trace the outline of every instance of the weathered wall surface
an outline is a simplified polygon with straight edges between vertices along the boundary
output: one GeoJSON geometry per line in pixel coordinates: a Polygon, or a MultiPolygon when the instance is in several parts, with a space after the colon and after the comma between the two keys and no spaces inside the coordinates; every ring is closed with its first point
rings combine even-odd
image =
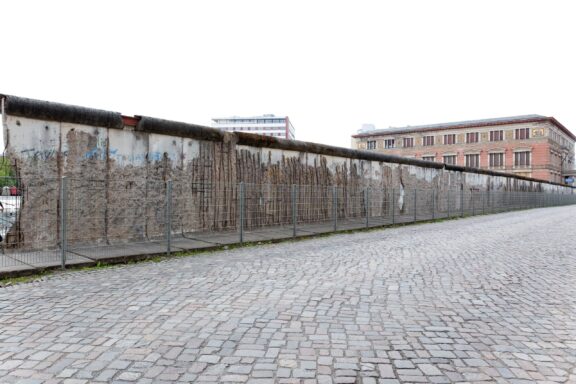
{"type": "MultiPolygon", "coordinates": [[[[22,247],[57,247],[59,242],[58,217],[61,176],[67,176],[69,241],[78,244],[98,244],[151,239],[163,236],[165,229],[166,180],[173,180],[173,231],[190,232],[204,230],[235,229],[238,218],[238,182],[245,182],[247,226],[289,223],[290,184],[299,184],[298,200],[311,203],[313,208],[299,208],[299,218],[313,221],[331,213],[331,186],[337,185],[339,194],[358,197],[359,205],[364,188],[378,190],[383,197],[387,191],[397,190],[397,198],[402,200],[404,191],[409,189],[464,190],[466,197],[473,191],[543,191],[553,193],[573,193],[572,188],[530,179],[366,152],[239,133],[226,133],[199,126],[143,117],[135,124],[126,124],[120,114],[6,96],[4,137],[8,154],[14,163],[26,193],[20,216],[18,233],[12,233],[12,242],[22,247]],[[270,185],[285,185],[285,188],[271,188],[270,185]]],[[[359,208],[349,203],[336,207],[340,215],[353,215],[359,208]]]]}

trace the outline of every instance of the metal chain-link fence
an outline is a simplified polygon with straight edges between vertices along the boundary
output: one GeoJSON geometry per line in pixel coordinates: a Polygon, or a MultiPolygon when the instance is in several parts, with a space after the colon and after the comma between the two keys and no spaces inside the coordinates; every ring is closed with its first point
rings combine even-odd
{"type": "Polygon", "coordinates": [[[571,188],[558,192],[477,191],[466,189],[425,189],[256,184],[241,183],[213,185],[182,180],[133,180],[108,178],[99,180],[66,178],[50,179],[22,185],[16,179],[1,189],[0,233],[1,237],[0,273],[29,269],[76,264],[89,264],[117,258],[163,254],[244,242],[259,242],[339,231],[403,223],[487,214],[523,209],[576,204],[576,194],[571,188]]]}

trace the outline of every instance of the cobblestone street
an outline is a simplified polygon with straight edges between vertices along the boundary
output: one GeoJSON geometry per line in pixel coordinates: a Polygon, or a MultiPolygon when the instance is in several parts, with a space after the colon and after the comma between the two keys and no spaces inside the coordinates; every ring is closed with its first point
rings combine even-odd
{"type": "Polygon", "coordinates": [[[308,383],[380,383],[419,382],[576,383],[576,254],[575,247],[576,205],[523,211],[325,237],[314,239],[207,253],[194,256],[108,268],[60,273],[34,283],[0,289],[0,383],[191,382],[308,383]]]}

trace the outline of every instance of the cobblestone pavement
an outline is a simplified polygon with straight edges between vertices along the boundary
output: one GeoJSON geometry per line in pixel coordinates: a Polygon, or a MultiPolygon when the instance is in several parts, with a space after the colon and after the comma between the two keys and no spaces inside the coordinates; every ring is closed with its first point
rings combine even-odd
{"type": "Polygon", "coordinates": [[[576,382],[576,257],[574,235],[576,224],[576,206],[524,211],[351,234],[337,235],[318,239],[209,253],[198,256],[103,269],[61,273],[39,282],[0,289],[0,382],[45,383],[131,382],[370,383],[426,382],[431,383],[467,382],[529,383],[576,382]]]}

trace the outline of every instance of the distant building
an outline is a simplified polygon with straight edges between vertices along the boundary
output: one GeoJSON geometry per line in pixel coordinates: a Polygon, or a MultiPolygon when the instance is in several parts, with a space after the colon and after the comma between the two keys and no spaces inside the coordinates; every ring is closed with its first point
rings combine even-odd
{"type": "Polygon", "coordinates": [[[574,148],[576,136],[554,118],[537,115],[520,116],[458,122],[384,129],[375,129],[369,125],[365,125],[352,138],[352,148],[370,150],[394,155],[475,168],[496,170],[558,183],[565,182],[566,171],[574,169],[574,148]]]}
{"type": "Polygon", "coordinates": [[[240,117],[236,116],[223,118],[213,118],[212,126],[225,131],[234,132],[244,132],[293,140],[295,139],[295,131],[288,116],[283,117],[279,117],[272,114],[264,114],[266,115],[251,117],[240,117]]]}

